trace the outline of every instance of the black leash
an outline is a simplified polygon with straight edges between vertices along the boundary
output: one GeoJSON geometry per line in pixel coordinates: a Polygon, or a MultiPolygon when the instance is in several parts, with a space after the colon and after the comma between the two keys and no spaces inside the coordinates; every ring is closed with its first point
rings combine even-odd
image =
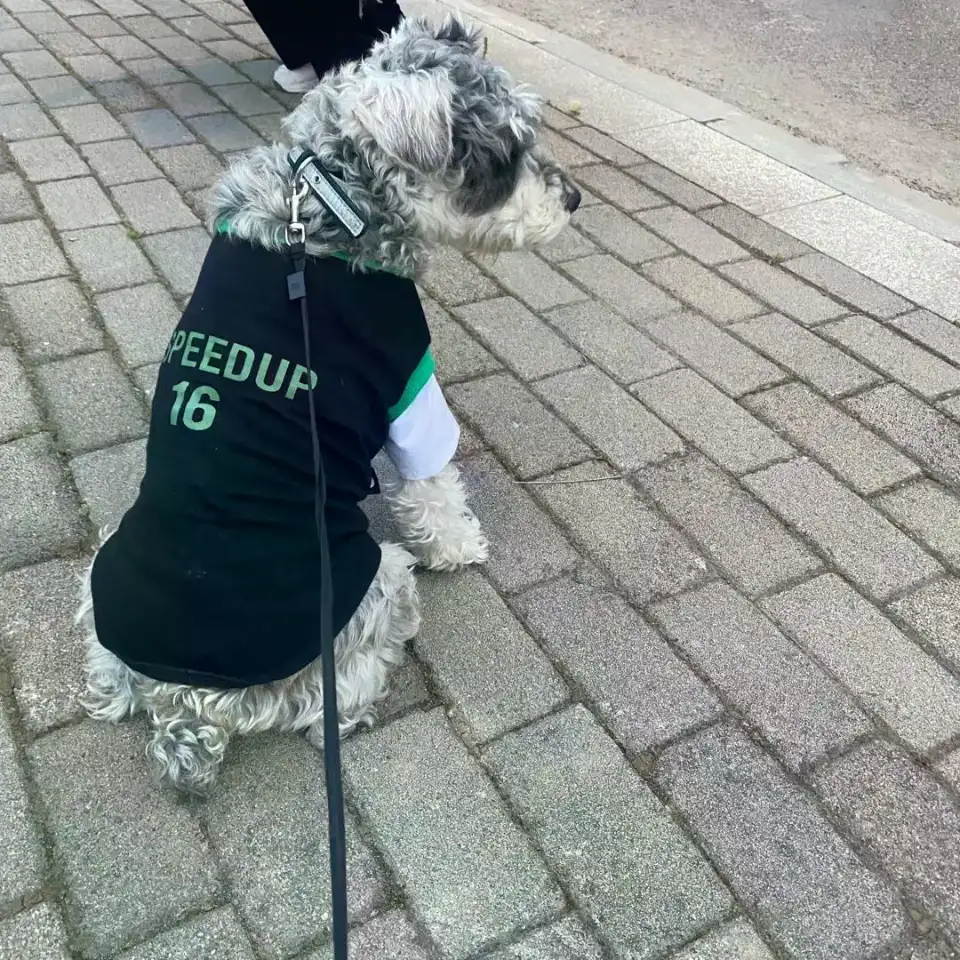
{"type": "Polygon", "coordinates": [[[336,680],[335,645],[332,623],[332,586],[325,512],[327,494],[326,481],[318,434],[310,346],[309,314],[305,283],[305,230],[299,219],[299,201],[305,193],[299,194],[295,175],[291,208],[291,221],[287,233],[293,271],[287,278],[289,300],[300,302],[305,359],[310,384],[308,395],[315,487],[315,522],[321,557],[320,599],[321,603],[321,662],[322,676],[324,761],[328,819],[332,912],[332,935],[334,960],[347,960],[347,890],[345,825],[336,680]]]}

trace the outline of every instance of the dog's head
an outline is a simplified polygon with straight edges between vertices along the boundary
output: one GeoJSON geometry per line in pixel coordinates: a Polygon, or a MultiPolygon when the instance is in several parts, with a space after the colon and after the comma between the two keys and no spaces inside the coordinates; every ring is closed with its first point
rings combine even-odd
{"type": "MultiPolygon", "coordinates": [[[[560,168],[537,146],[543,114],[539,98],[514,83],[506,72],[485,58],[485,42],[480,34],[451,17],[438,27],[410,19],[374,47],[363,61],[347,66],[329,80],[336,89],[335,99],[324,82],[312,96],[337,107],[339,130],[393,202],[405,211],[424,242],[450,244],[467,250],[496,251],[547,242],[558,234],[580,202],[580,193],[560,168]]],[[[309,141],[309,102],[301,124],[295,112],[288,123],[288,132],[296,138],[309,141]]]]}

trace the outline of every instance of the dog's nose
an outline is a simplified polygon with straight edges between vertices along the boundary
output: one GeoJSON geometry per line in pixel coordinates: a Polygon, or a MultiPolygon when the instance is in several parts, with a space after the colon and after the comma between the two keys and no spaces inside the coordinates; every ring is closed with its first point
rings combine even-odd
{"type": "Polygon", "coordinates": [[[568,186],[565,198],[565,208],[571,215],[579,208],[582,197],[580,191],[572,184],[568,186]]]}

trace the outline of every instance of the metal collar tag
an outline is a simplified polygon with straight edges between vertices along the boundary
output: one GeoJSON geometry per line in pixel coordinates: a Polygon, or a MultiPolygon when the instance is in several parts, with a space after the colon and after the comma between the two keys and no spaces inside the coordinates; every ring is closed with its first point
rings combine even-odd
{"type": "Polygon", "coordinates": [[[288,153],[288,160],[294,172],[294,179],[300,178],[323,205],[340,223],[353,239],[357,239],[364,233],[368,225],[333,177],[323,169],[318,159],[312,152],[296,148],[288,153]]]}

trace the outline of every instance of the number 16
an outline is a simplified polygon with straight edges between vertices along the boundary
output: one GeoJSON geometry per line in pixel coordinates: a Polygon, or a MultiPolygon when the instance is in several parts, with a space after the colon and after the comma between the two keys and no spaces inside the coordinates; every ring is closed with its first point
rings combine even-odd
{"type": "Polygon", "coordinates": [[[218,392],[214,388],[207,386],[198,386],[191,393],[184,407],[184,401],[190,385],[189,381],[182,381],[174,386],[173,390],[175,397],[170,416],[170,425],[177,425],[182,407],[183,412],[182,423],[190,430],[204,430],[209,428],[215,419],[217,411],[213,404],[220,399],[218,392]]]}

